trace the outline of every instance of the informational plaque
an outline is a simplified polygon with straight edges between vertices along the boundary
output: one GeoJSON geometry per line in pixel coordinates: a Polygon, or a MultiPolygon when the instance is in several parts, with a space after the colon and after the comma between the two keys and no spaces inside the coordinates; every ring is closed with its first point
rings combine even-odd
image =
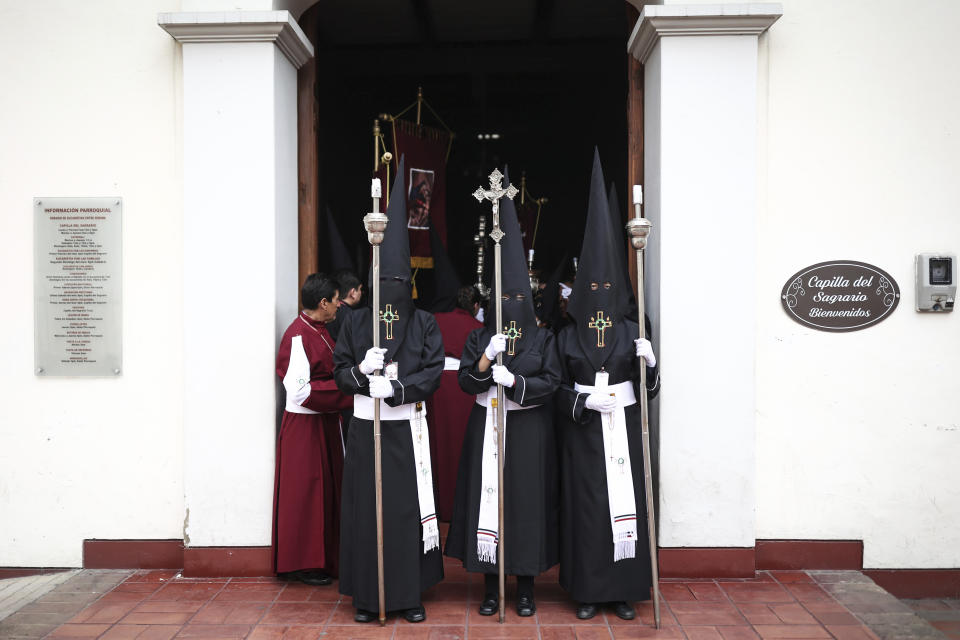
{"type": "Polygon", "coordinates": [[[812,265],[801,270],[788,279],[781,292],[781,302],[786,313],[794,320],[806,326],[822,331],[841,332],[859,330],[869,327],[887,318],[896,308],[900,299],[900,290],[895,280],[887,272],[871,264],[850,260],[836,260],[812,265]]]}
{"type": "Polygon", "coordinates": [[[35,311],[35,374],[43,376],[117,376],[122,372],[121,293],[122,242],[121,225],[122,199],[114,198],[34,198],[35,227],[34,240],[35,269],[34,276],[35,311]]]}

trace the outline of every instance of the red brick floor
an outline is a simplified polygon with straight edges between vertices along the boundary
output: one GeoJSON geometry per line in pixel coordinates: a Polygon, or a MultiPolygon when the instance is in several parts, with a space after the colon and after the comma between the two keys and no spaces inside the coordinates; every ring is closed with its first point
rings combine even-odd
{"type": "Polygon", "coordinates": [[[49,638],[88,638],[156,640],[175,638],[249,638],[253,640],[308,640],[342,638],[427,638],[433,640],[461,638],[533,638],[545,640],[575,639],[670,638],[697,640],[805,639],[876,640],[876,636],[805,572],[760,572],[754,580],[663,580],[662,630],[654,629],[652,604],[638,603],[638,619],[626,623],[607,611],[588,621],[579,621],[574,614],[575,605],[558,585],[556,568],[536,580],[537,615],[528,619],[517,617],[510,602],[505,625],[498,624],[495,617],[481,617],[476,610],[483,590],[480,577],[465,572],[456,561],[445,560],[446,579],[423,596],[428,620],[413,625],[391,614],[384,629],[376,624],[354,624],[352,604],[339,596],[337,586],[315,587],[268,578],[186,579],[171,571],[138,571],[51,633],[49,638]]]}

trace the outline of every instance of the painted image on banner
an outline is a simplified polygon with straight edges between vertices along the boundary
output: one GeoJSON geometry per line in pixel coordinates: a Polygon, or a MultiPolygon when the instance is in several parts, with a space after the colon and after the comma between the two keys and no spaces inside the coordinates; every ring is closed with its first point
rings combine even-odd
{"type": "Polygon", "coordinates": [[[430,207],[435,177],[434,170],[411,169],[410,173],[408,197],[408,229],[429,230],[429,221],[430,207]]]}

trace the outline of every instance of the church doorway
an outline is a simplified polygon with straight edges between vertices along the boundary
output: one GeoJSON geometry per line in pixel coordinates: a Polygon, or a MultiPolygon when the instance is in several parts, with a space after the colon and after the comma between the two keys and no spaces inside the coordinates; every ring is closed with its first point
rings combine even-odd
{"type": "MultiPolygon", "coordinates": [[[[373,122],[381,113],[396,114],[415,101],[420,87],[426,101],[454,134],[446,167],[446,248],[461,283],[476,282],[476,251],[473,241],[481,208],[471,195],[493,168],[509,164],[511,182],[519,187],[524,174],[529,196],[546,199],[536,230],[534,268],[549,275],[564,261],[572,273],[572,260],[579,252],[586,210],[593,146],[598,146],[607,182],[616,185],[622,216],[627,216],[628,182],[638,182],[642,173],[639,148],[641,86],[636,62],[629,60],[625,45],[638,13],[624,0],[503,0],[484,4],[425,0],[321,0],[301,16],[300,24],[316,48],[315,60],[301,71],[300,108],[301,180],[301,269],[331,269],[325,217],[329,210],[355,268],[365,281],[368,247],[361,220],[370,207],[369,181],[374,169],[373,122]],[[313,163],[303,164],[304,148],[313,143],[313,163]],[[315,114],[314,141],[302,139],[310,131],[310,117],[315,114]]],[[[430,272],[417,275],[424,307],[429,307],[430,272]]],[[[420,116],[424,125],[441,126],[426,107],[420,116]]],[[[387,150],[394,151],[388,124],[382,122],[387,150]]]]}

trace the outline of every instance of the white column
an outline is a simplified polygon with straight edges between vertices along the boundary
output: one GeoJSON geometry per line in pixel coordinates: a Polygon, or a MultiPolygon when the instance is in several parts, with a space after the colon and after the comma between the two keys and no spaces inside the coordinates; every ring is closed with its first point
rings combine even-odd
{"type": "Polygon", "coordinates": [[[783,13],[779,4],[646,5],[630,38],[629,49],[645,66],[644,109],[646,213],[654,224],[649,255],[650,304],[663,383],[660,393],[660,545],[664,547],[753,547],[755,543],[756,446],[755,389],[756,243],[758,171],[757,156],[757,111],[758,37],[783,13]]]}
{"type": "MultiPolygon", "coordinates": [[[[297,311],[297,69],[314,54],[311,45],[287,11],[159,14],[159,24],[182,44],[183,70],[184,351],[185,543],[189,546],[268,546],[271,542],[271,527],[277,406],[275,357],[280,335],[297,311]]],[[[156,300],[157,313],[163,313],[163,300],[156,300]]]]}

